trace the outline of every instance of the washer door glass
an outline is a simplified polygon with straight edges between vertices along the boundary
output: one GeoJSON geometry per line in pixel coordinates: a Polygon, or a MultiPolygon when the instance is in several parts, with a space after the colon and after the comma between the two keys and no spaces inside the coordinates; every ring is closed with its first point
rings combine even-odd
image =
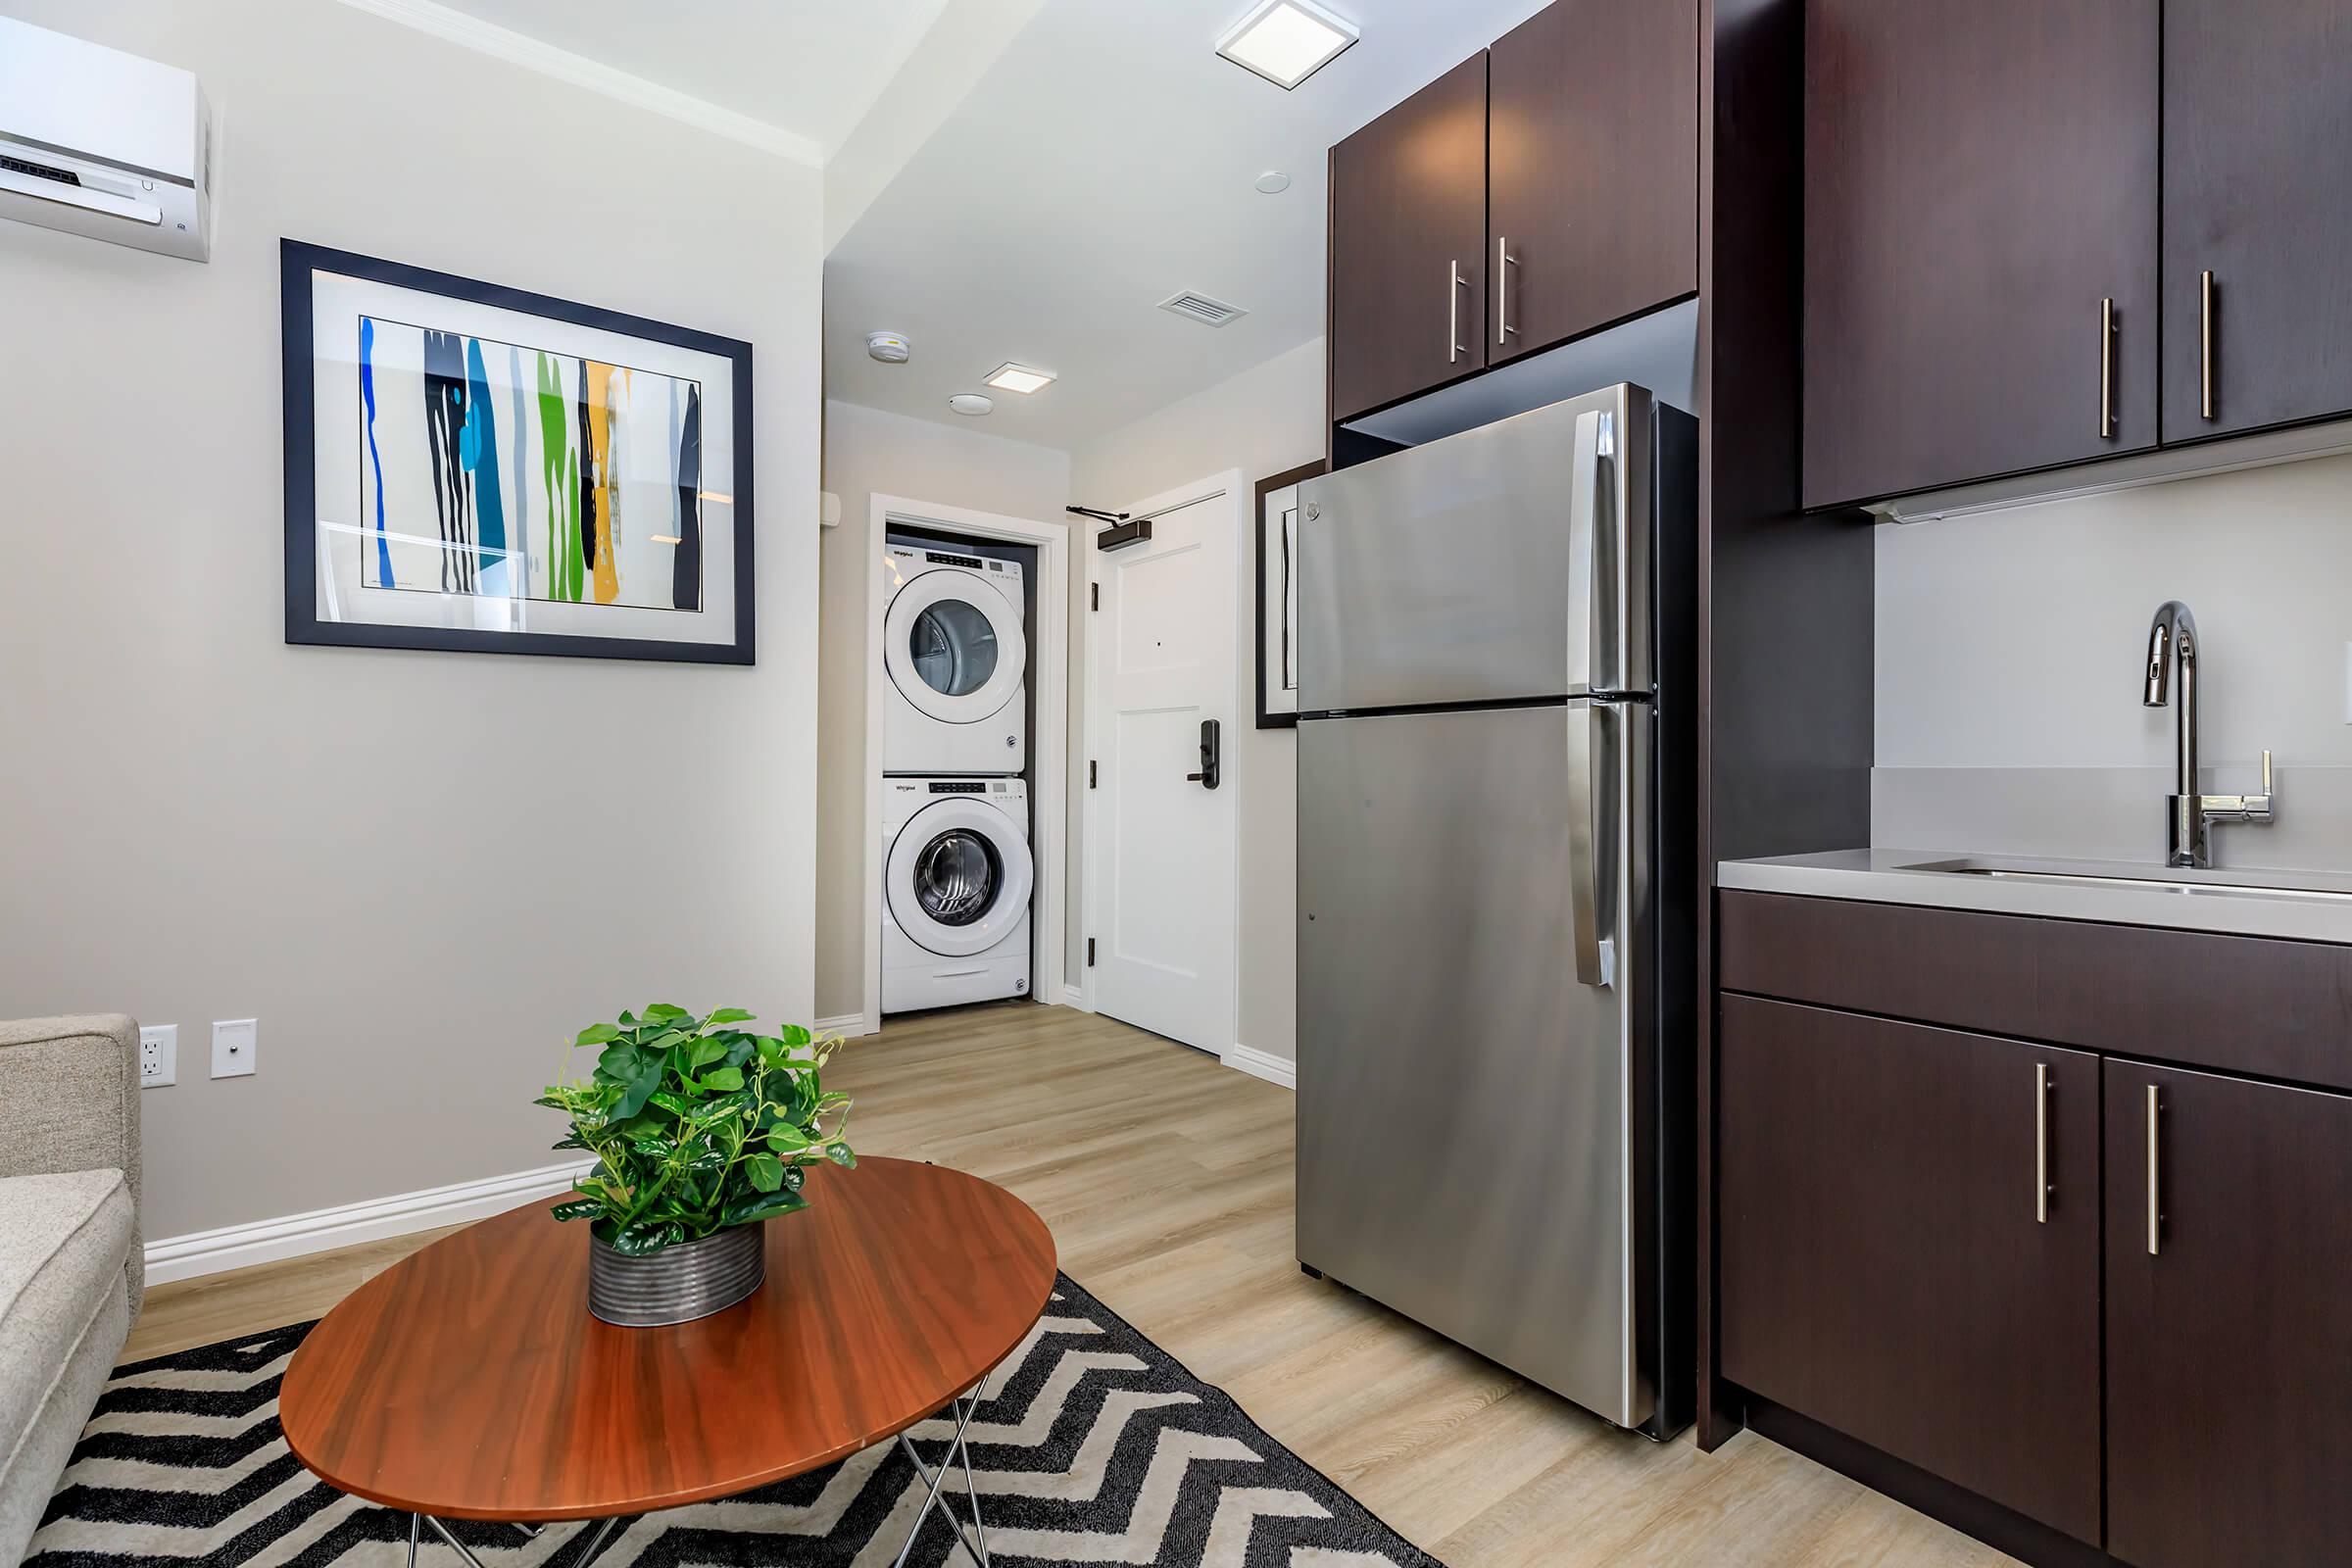
{"type": "Polygon", "coordinates": [[[945,795],[913,814],[897,830],[885,858],[884,888],[889,913],[905,934],[925,950],[944,956],[970,956],[995,950],[1027,915],[1036,869],[1016,812],[1025,812],[1025,802],[1003,807],[973,795],[945,795]]]}
{"type": "Polygon", "coordinates": [[[998,642],[995,628],[984,612],[965,599],[946,598],[924,609],[914,619],[909,636],[909,655],[914,670],[929,689],[950,697],[966,697],[986,686],[998,665],[998,642]]]}
{"type": "Polygon", "coordinates": [[[912,871],[915,898],[926,914],[944,926],[960,929],[982,918],[994,905],[1003,883],[1003,864],[995,847],[983,834],[958,826],[932,837],[918,853],[912,871]]]}

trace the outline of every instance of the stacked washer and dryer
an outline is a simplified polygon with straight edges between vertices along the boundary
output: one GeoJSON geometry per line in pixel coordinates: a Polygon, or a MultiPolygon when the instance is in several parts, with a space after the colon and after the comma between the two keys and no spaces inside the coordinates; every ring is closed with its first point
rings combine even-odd
{"type": "Polygon", "coordinates": [[[883,840],[882,1007],[888,1013],[1030,995],[1031,897],[1034,882],[1027,788],[1027,645],[1021,564],[939,548],[892,544],[884,558],[885,737],[879,818],[883,840]]]}

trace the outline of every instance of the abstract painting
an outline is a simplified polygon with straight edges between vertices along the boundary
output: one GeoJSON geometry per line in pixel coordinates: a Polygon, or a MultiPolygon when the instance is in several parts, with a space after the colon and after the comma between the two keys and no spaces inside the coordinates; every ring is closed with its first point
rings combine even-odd
{"type": "Polygon", "coordinates": [[[368,448],[361,504],[370,531],[358,541],[368,586],[694,611],[701,605],[700,385],[663,375],[363,316],[358,324],[361,399],[368,448]],[[392,531],[388,518],[430,515],[437,528],[432,539],[392,531]]]}
{"type": "Polygon", "coordinates": [[[749,345],[436,273],[286,242],[289,641],[750,662],[749,345]]]}

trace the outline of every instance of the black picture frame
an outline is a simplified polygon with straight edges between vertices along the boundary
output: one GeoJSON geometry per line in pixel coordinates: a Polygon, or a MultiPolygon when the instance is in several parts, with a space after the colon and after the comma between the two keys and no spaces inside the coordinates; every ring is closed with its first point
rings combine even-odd
{"type": "Polygon", "coordinates": [[[1253,491],[1254,563],[1254,612],[1253,624],[1255,727],[1259,729],[1294,728],[1298,722],[1297,713],[1270,713],[1267,709],[1268,667],[1266,657],[1266,625],[1268,595],[1266,502],[1271,493],[1327,473],[1328,462],[1319,460],[1257,481],[1253,491]]]}
{"type": "Polygon", "coordinates": [[[280,267],[285,537],[285,643],[301,645],[609,659],[710,664],[755,665],[756,638],[753,346],[747,342],[528,291],[281,237],[280,267]],[[682,347],[727,360],[732,365],[734,632],[732,643],[674,643],[643,639],[323,621],[317,613],[317,472],[313,324],[313,278],[321,272],[377,282],[682,347]]]}

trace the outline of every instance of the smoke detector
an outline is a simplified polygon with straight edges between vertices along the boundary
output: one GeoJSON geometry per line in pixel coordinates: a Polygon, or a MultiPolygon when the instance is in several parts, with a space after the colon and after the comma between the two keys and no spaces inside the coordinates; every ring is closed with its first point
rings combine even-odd
{"type": "Polygon", "coordinates": [[[1213,327],[1221,327],[1247,314],[1246,310],[1236,307],[1196,291],[1182,291],[1160,302],[1158,308],[1213,327]]]}
{"type": "Polygon", "coordinates": [[[910,345],[906,335],[890,330],[878,330],[867,333],[866,343],[869,356],[875,361],[886,364],[905,364],[910,359],[910,345]]]}
{"type": "Polygon", "coordinates": [[[994,403],[991,398],[981,394],[965,393],[952,396],[948,401],[951,409],[960,415],[972,416],[986,416],[993,411],[994,403]]]}

